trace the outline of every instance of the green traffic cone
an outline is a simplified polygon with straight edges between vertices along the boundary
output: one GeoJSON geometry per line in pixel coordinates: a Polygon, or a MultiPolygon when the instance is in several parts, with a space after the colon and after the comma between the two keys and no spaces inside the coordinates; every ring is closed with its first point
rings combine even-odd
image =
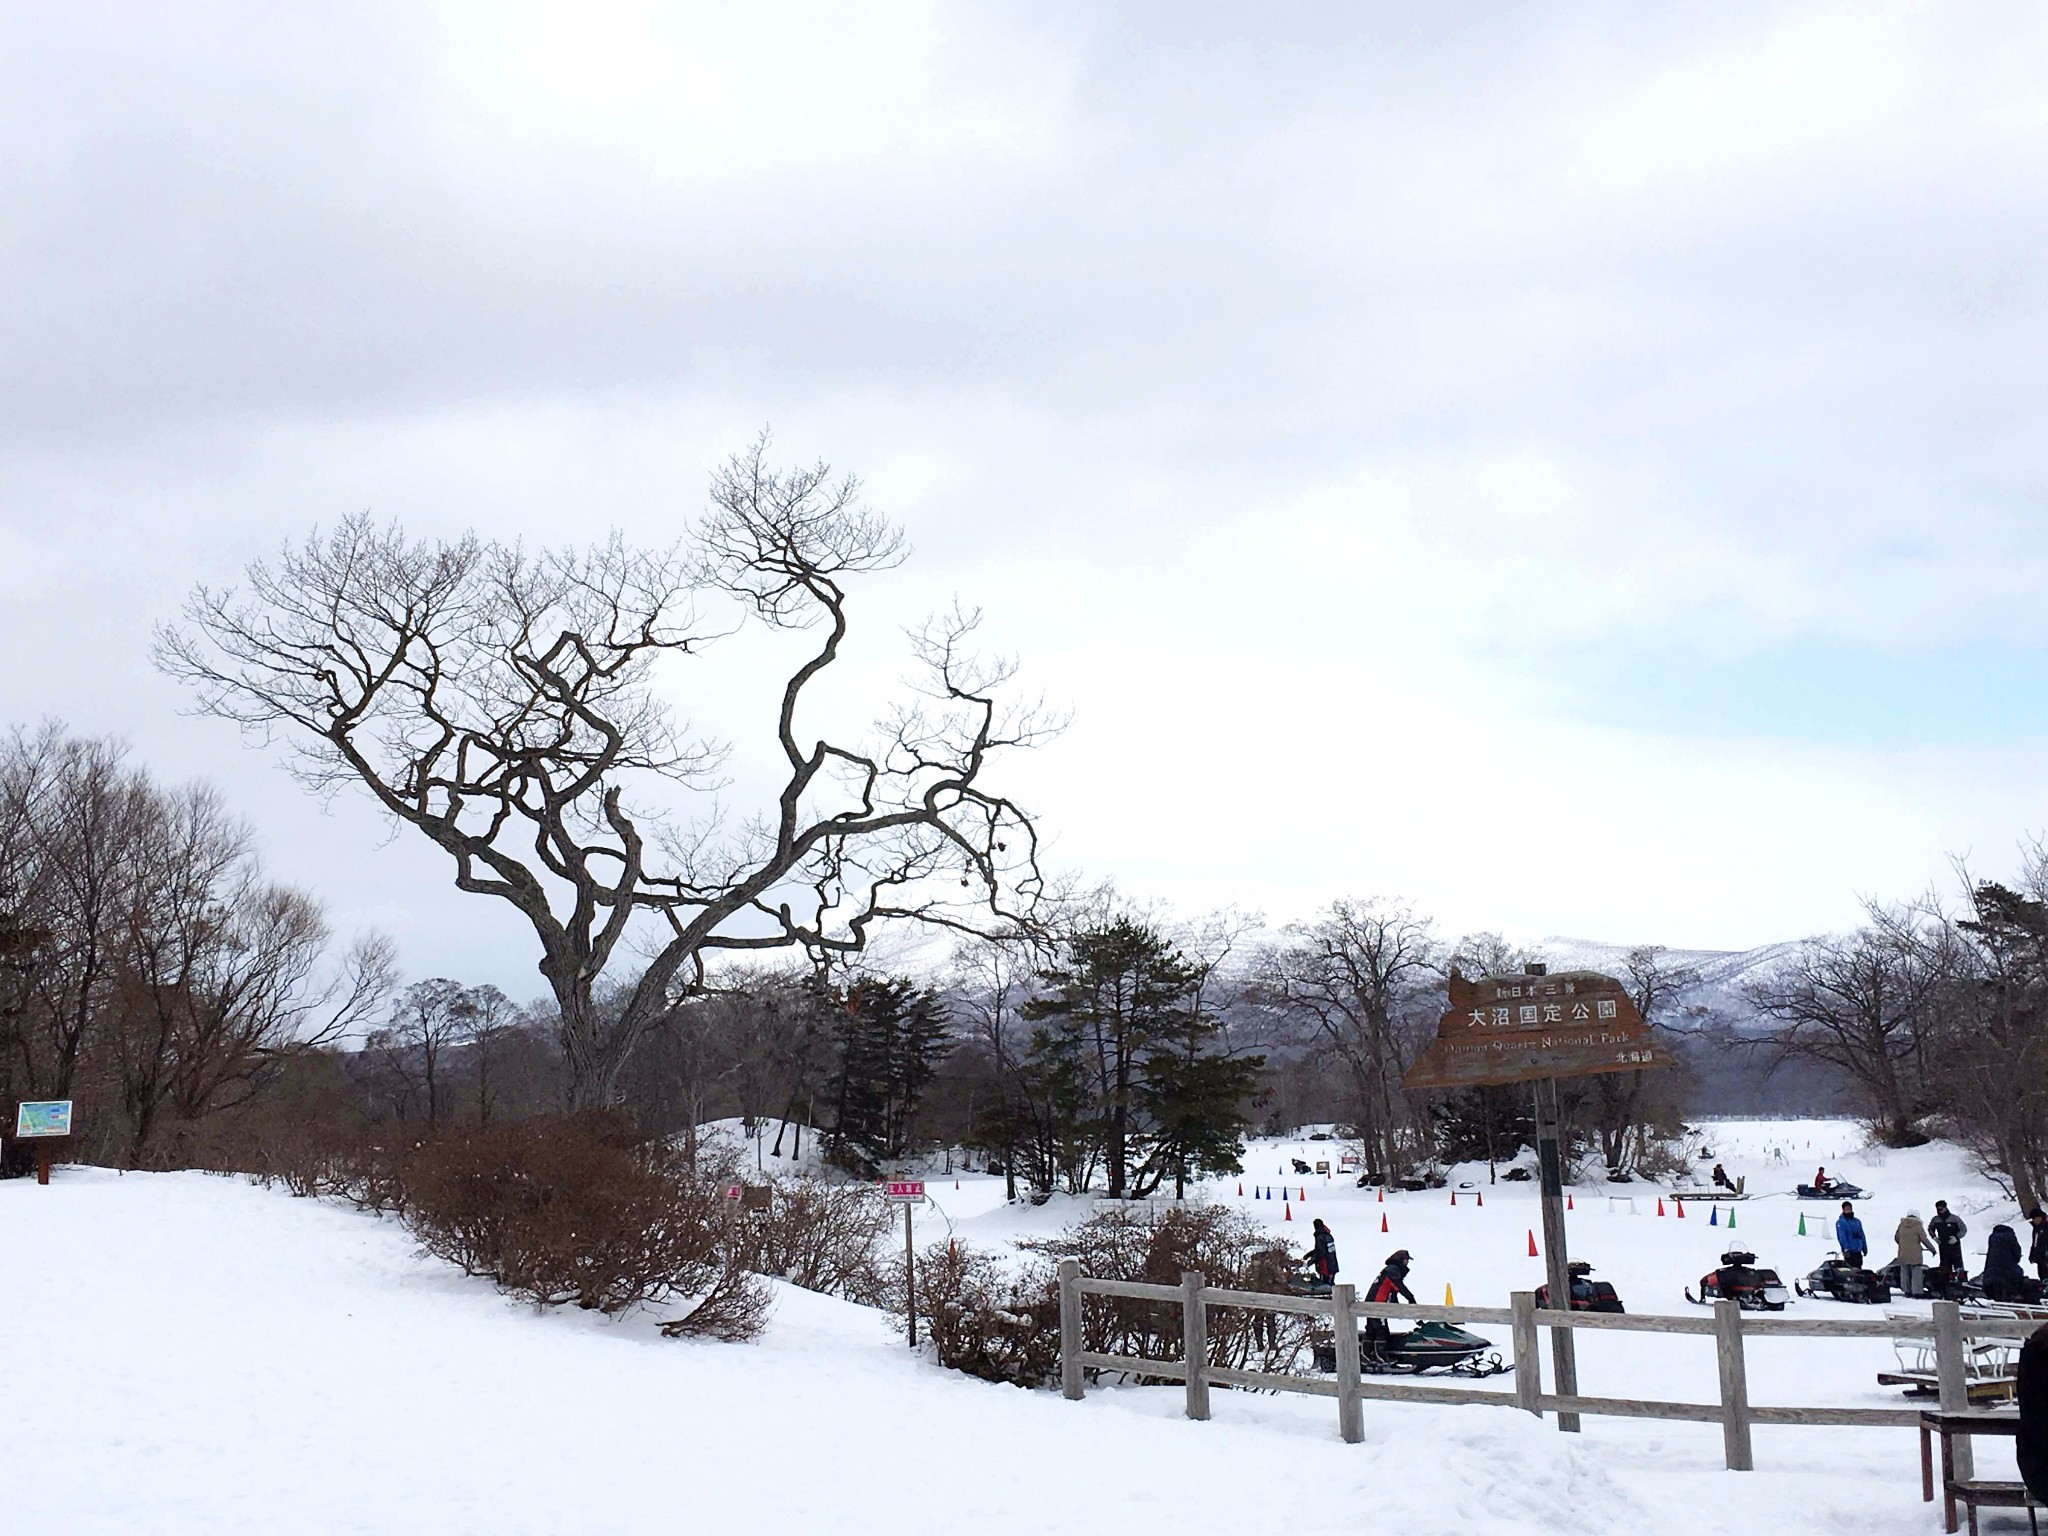
{"type": "Polygon", "coordinates": [[[1798,1235],[1802,1237],[1807,1235],[1804,1215],[1802,1212],[1799,1219],[1798,1235]]]}
{"type": "Polygon", "coordinates": [[[1730,1217],[1727,1227],[1732,1230],[1736,1224],[1736,1214],[1733,1208],[1731,1208],[1730,1217]]]}

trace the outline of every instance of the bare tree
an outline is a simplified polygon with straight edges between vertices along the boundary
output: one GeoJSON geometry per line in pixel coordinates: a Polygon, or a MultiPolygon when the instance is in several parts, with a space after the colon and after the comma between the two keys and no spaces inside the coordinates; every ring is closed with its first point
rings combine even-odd
{"type": "MultiPolygon", "coordinates": [[[[1626,1171],[1646,1146],[1645,1127],[1661,1116],[1666,1122],[1675,1111],[1671,1096],[1676,1067],[1651,1071],[1600,1074],[1586,1080],[1587,1108],[1599,1138],[1602,1155],[1610,1175],[1626,1171]]],[[[1667,1033],[1676,1010],[1701,980],[1697,967],[1671,961],[1664,946],[1645,945],[1632,948],[1625,957],[1623,980],[1644,1023],[1654,1034],[1667,1033]]]]}
{"type": "Polygon", "coordinates": [[[1022,921],[1038,891],[1035,830],[1021,808],[983,783],[992,755],[1040,740],[1052,723],[998,702],[1011,666],[978,661],[967,648],[979,616],[955,610],[912,636],[923,679],[916,697],[885,712],[871,740],[854,746],[802,735],[801,710],[848,635],[848,582],[900,561],[900,534],[823,466],[784,472],[769,468],[765,437],[718,472],[694,553],[633,551],[620,543],[534,555],[471,535],[454,542],[414,542],[359,517],[247,571],[247,593],[198,589],[181,626],[158,632],[158,665],[195,688],[203,709],[258,733],[283,730],[295,744],[294,767],[314,789],[360,783],[395,820],[431,840],[453,859],[458,888],[507,901],[532,925],[555,1000],[575,1107],[609,1102],[625,1057],[681,997],[700,987],[710,954],[800,946],[816,955],[860,951],[873,924],[897,917],[967,930],[1022,921]],[[739,625],[822,633],[781,687],[774,734],[787,776],[769,808],[734,826],[715,799],[722,750],[679,727],[655,685],[658,665],[701,656],[722,633],[697,614],[700,599],[732,605],[739,625]],[[618,1008],[599,1009],[595,989],[640,919],[655,926],[650,958],[618,1008]],[[666,820],[677,795],[702,808],[693,820],[666,820]]]}
{"type": "Polygon", "coordinates": [[[1910,1144],[1916,1123],[1936,1107],[1931,1072],[1937,1049],[1932,1030],[1948,981],[1948,946],[1920,909],[1870,907],[1870,923],[1849,936],[1814,939],[1794,951],[1745,990],[1754,1007],[1774,1024],[1760,1036],[1779,1060],[1805,1058],[1837,1068],[1858,1086],[1881,1135],[1891,1145],[1910,1144]]]}
{"type": "Polygon", "coordinates": [[[1430,922],[1398,899],[1339,899],[1315,922],[1290,926],[1286,943],[1264,957],[1258,972],[1260,994],[1272,1005],[1309,1024],[1322,1045],[1345,1065],[1355,1091],[1358,1129],[1370,1168],[1389,1178],[1405,1168],[1415,1147],[1414,1124],[1398,1085],[1417,1045],[1419,995],[1435,988],[1441,953],[1430,922]]]}

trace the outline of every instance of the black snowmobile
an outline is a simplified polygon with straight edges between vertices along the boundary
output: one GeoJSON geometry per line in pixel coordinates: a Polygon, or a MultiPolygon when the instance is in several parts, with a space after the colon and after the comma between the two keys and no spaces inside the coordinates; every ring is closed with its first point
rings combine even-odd
{"type": "MultiPolygon", "coordinates": [[[[1362,1329],[1359,1340],[1361,1370],[1368,1374],[1418,1374],[1440,1371],[1479,1379],[1513,1370],[1486,1339],[1448,1322],[1425,1320],[1409,1330],[1378,1333],[1362,1329]]],[[[1312,1343],[1315,1368],[1326,1374],[1334,1373],[1336,1364],[1334,1336],[1326,1333],[1312,1343]]]]}
{"type": "Polygon", "coordinates": [[[1309,1163],[1299,1158],[1289,1158],[1295,1175],[1307,1175],[1311,1173],[1312,1169],[1309,1163]]]}
{"type": "Polygon", "coordinates": [[[1796,1198],[1810,1200],[1861,1201],[1873,1198],[1873,1192],[1843,1180],[1831,1179],[1824,1185],[1799,1184],[1795,1189],[1796,1198]]]}
{"type": "Polygon", "coordinates": [[[1775,1269],[1758,1267],[1754,1252],[1732,1249],[1723,1253],[1720,1266],[1703,1277],[1698,1296],[1689,1290],[1684,1292],[1686,1299],[1695,1304],[1709,1304],[1722,1300],[1734,1300],[1743,1310],[1782,1311],[1791,1297],[1775,1269]]]}
{"type": "Polygon", "coordinates": [[[1797,1287],[1800,1295],[1810,1297],[1825,1296],[1840,1302],[1866,1304],[1886,1304],[1892,1299],[1892,1289],[1883,1272],[1850,1265],[1837,1254],[1831,1252],[1813,1272],[1806,1277],[1803,1287],[1797,1287]]]}
{"type": "MultiPolygon", "coordinates": [[[[1611,1283],[1589,1279],[1592,1264],[1583,1260],[1570,1260],[1567,1266],[1570,1277],[1570,1310],[1609,1313],[1623,1313],[1626,1309],[1611,1283]]],[[[1539,1310],[1550,1307],[1548,1283],[1538,1286],[1534,1296],[1539,1310]]]]}

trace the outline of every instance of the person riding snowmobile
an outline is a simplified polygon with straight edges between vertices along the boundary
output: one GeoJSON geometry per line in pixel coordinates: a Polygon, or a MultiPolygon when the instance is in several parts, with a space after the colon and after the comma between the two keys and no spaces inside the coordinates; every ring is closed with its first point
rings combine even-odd
{"type": "Polygon", "coordinates": [[[1339,1271],[1339,1264],[1332,1234],[1320,1217],[1313,1221],[1313,1245],[1307,1258],[1319,1285],[1328,1286],[1333,1284],[1339,1271]]]}
{"type": "Polygon", "coordinates": [[[1968,1230],[1966,1224],[1949,1209],[1946,1201],[1936,1200],[1935,1215],[1927,1228],[1937,1247],[1938,1266],[1945,1272],[1959,1278],[1966,1273],[1961,1242],[1968,1230]]]}
{"type": "MultiPolygon", "coordinates": [[[[1403,1249],[1392,1253],[1369,1289],[1366,1300],[1371,1303],[1388,1304],[1403,1300],[1414,1306],[1417,1300],[1405,1281],[1413,1260],[1410,1253],[1403,1249]]],[[[1385,1339],[1390,1332],[1387,1320],[1378,1316],[1366,1319],[1367,1338],[1385,1339]]]]}

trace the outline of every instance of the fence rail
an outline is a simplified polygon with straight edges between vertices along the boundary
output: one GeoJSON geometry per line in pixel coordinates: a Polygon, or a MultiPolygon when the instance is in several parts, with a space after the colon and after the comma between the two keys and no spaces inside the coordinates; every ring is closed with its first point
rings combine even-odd
{"type": "MultiPolygon", "coordinates": [[[[1586,1414],[1721,1424],[1725,1463],[1733,1471],[1753,1468],[1752,1425],[1915,1427],[1919,1409],[1752,1406],[1747,1390],[1745,1341],[1754,1338],[1932,1338],[1939,1400],[1945,1413],[1967,1408],[1966,1338],[2023,1339],[2043,1324],[2025,1318],[1965,1317],[1955,1301],[1934,1302],[1932,1317],[1865,1319],[1746,1318],[1734,1301],[1716,1301],[1711,1316],[1670,1316],[1563,1311],[1536,1307],[1534,1292],[1515,1292],[1507,1308],[1360,1303],[1350,1285],[1336,1285],[1327,1299],[1209,1287],[1200,1271],[1186,1271],[1179,1286],[1084,1277],[1077,1259],[1059,1263],[1063,1393],[1069,1400],[1084,1397],[1086,1373],[1112,1371],[1185,1383],[1188,1417],[1208,1419],[1210,1384],[1335,1398],[1343,1440],[1362,1441],[1365,1400],[1513,1407],[1538,1415],[1557,1413],[1564,1428],[1586,1414]],[[1540,1327],[1707,1336],[1714,1338],[1720,1390],[1717,1403],[1693,1403],[1555,1394],[1542,1390],[1540,1327]],[[1506,1391],[1431,1382],[1363,1380],[1358,1324],[1361,1318],[1505,1325],[1512,1327],[1513,1389],[1506,1391]],[[1207,1309],[1219,1306],[1331,1318],[1335,1339],[1335,1379],[1255,1371],[1209,1363],[1207,1309]],[[1083,1297],[1090,1295],[1151,1301],[1182,1308],[1183,1356],[1166,1362],[1083,1350],[1083,1297]]],[[[1967,1438],[1955,1445],[1957,1477],[1973,1475],[1967,1438]]]]}

